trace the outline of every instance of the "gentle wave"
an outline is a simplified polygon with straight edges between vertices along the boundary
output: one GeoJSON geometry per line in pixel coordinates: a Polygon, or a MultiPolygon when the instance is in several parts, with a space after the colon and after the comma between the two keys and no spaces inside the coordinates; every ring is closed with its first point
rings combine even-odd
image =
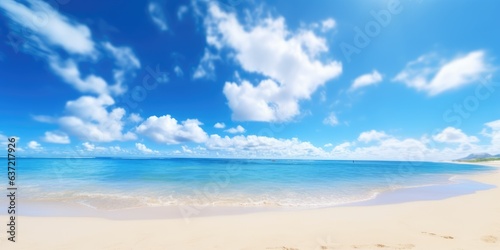
{"type": "MultiPolygon", "coordinates": [[[[24,200],[75,203],[98,209],[110,210],[140,207],[179,206],[233,206],[256,207],[324,207],[335,206],[374,199],[382,193],[404,188],[412,188],[451,183],[466,174],[490,171],[491,169],[475,165],[440,163],[419,163],[364,161],[313,161],[287,160],[201,159],[81,159],[69,162],[64,159],[24,159],[20,162],[18,186],[24,200]]],[[[1,183],[0,188],[5,189],[1,183]]]]}

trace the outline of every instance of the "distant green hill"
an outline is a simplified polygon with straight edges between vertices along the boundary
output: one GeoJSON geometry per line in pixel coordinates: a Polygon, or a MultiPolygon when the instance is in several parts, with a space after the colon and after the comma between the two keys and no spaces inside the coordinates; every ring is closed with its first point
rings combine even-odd
{"type": "Polygon", "coordinates": [[[478,154],[471,154],[466,157],[459,159],[458,159],[454,161],[465,162],[478,162],[491,161],[500,160],[500,154],[494,155],[492,155],[488,153],[482,153],[478,154]]]}

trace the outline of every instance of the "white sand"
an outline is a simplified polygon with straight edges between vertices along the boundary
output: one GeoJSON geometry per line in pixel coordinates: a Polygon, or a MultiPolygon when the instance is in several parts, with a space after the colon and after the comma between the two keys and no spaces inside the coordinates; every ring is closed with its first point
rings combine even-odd
{"type": "MultiPolygon", "coordinates": [[[[183,219],[141,220],[112,220],[100,218],[64,217],[20,217],[18,221],[19,226],[16,244],[6,241],[5,225],[0,231],[0,249],[157,249],[301,249],[423,249],[427,250],[466,249],[474,250],[485,249],[500,249],[500,187],[472,194],[436,201],[421,201],[391,205],[356,207],[338,207],[325,209],[287,212],[271,212],[195,218],[187,222],[183,219]]],[[[474,176],[470,179],[500,186],[500,170],[493,174],[474,176]]],[[[488,165],[500,167],[500,162],[487,162],[488,165]]],[[[8,218],[3,216],[0,220],[4,225],[8,218]]]]}

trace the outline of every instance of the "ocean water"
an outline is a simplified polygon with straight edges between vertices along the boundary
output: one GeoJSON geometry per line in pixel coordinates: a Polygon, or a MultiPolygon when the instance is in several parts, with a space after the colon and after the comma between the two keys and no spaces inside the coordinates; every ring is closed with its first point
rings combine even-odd
{"type": "MultiPolygon", "coordinates": [[[[411,187],[419,187],[452,183],[462,175],[489,172],[491,168],[475,165],[423,162],[349,161],[303,160],[185,159],[126,159],[104,158],[38,159],[22,158],[17,160],[17,182],[19,199],[27,201],[58,202],[76,203],[98,209],[109,210],[140,207],[188,205],[199,206],[298,207],[325,207],[345,204],[373,199],[380,193],[411,187]]],[[[0,189],[5,190],[7,181],[0,183],[0,189]]]]}

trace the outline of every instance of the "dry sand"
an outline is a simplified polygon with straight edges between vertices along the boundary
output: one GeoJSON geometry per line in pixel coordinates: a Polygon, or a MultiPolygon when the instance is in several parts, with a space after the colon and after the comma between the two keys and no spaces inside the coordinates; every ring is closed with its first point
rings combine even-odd
{"type": "MultiPolygon", "coordinates": [[[[473,250],[488,249],[500,250],[500,187],[467,195],[436,201],[420,201],[390,205],[328,208],[324,209],[282,212],[266,212],[247,214],[193,218],[187,221],[183,219],[137,220],[113,220],[101,218],[67,217],[19,217],[18,222],[17,243],[11,243],[6,240],[5,225],[0,231],[0,249],[144,249],[267,249],[399,249],[452,250],[467,249],[473,250]]],[[[500,171],[485,175],[471,176],[470,179],[500,186],[500,171]]],[[[488,165],[500,167],[500,162],[487,162],[488,165]]],[[[0,220],[3,224],[7,219],[4,215],[0,220]]]]}

